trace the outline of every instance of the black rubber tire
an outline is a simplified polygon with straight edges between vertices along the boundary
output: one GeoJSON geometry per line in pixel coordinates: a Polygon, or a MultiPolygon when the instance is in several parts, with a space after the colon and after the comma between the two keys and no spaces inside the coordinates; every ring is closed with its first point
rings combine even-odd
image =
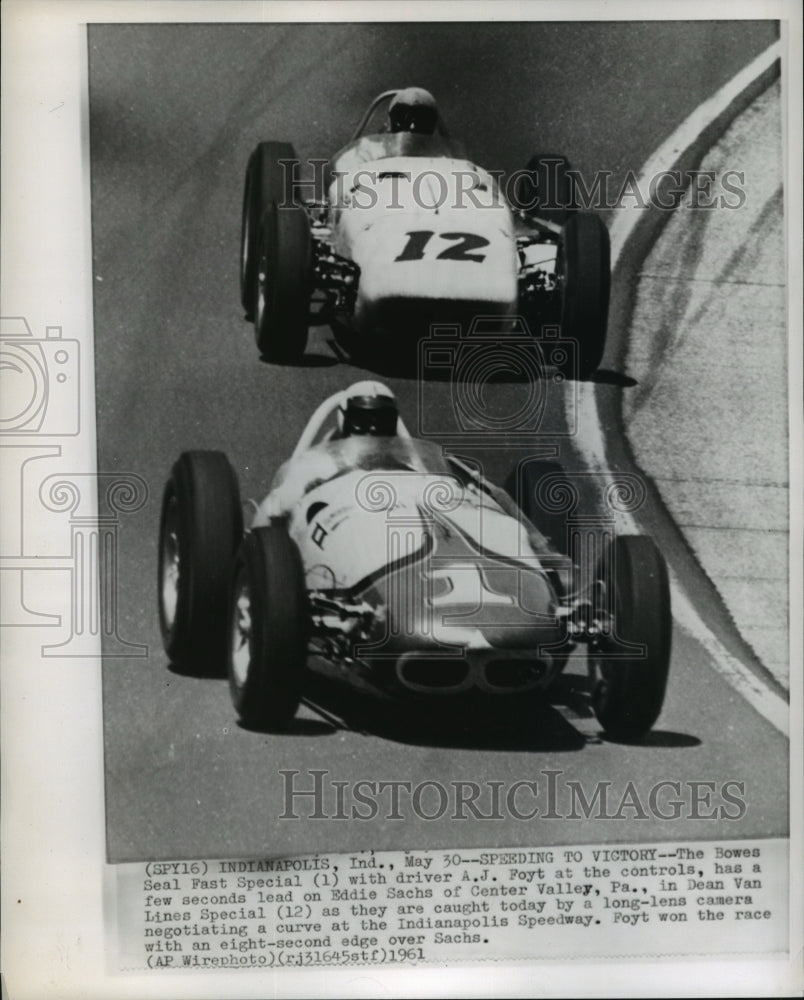
{"type": "Polygon", "coordinates": [[[224,676],[226,667],[227,613],[231,572],[234,556],[243,534],[243,519],[236,474],[224,454],[216,451],[190,451],[182,454],[174,465],[164,490],[160,521],[158,572],[159,618],[164,647],[171,661],[194,676],[224,676]]]}
{"type": "Polygon", "coordinates": [[[605,639],[599,656],[590,656],[590,673],[593,681],[592,704],[596,717],[606,733],[617,739],[635,741],[650,730],[662,710],[669,670],[672,635],[671,600],[667,568],[663,557],[651,539],[644,536],[619,536],[613,540],[598,569],[598,578],[607,581],[609,594],[613,585],[614,636],[605,639]],[[643,656],[627,656],[622,643],[638,644],[646,649],[643,656]]]}
{"type": "Polygon", "coordinates": [[[256,343],[261,356],[270,361],[292,363],[300,361],[304,354],[308,340],[312,283],[312,243],[308,213],[299,206],[283,208],[272,202],[261,217],[257,272],[255,283],[255,305],[254,318],[256,343]]]}
{"type": "Polygon", "coordinates": [[[528,216],[539,218],[562,225],[575,210],[573,185],[569,172],[571,168],[567,157],[554,154],[536,154],[530,158],[525,168],[528,174],[521,174],[517,179],[514,192],[515,207],[522,208],[528,216]]]}
{"type": "Polygon", "coordinates": [[[572,508],[569,500],[575,491],[567,478],[564,470],[560,463],[550,460],[533,460],[513,471],[506,485],[507,491],[525,515],[549,541],[551,548],[560,553],[566,553],[568,549],[567,517],[572,508]]]}
{"type": "Polygon", "coordinates": [[[599,217],[591,213],[579,212],[570,216],[560,234],[557,263],[561,286],[560,326],[562,339],[575,341],[574,357],[569,358],[566,374],[572,377],[587,378],[598,368],[605,349],[610,291],[610,242],[607,228],[599,217]]]}
{"type": "Polygon", "coordinates": [[[265,211],[272,203],[289,204],[294,201],[293,172],[298,172],[298,167],[284,166],[282,161],[291,161],[298,165],[298,158],[292,144],[281,142],[262,142],[254,149],[248,161],[245,179],[241,221],[240,266],[240,291],[241,303],[248,319],[253,319],[255,306],[258,242],[260,222],[265,211]]]}
{"type": "Polygon", "coordinates": [[[236,557],[230,597],[228,673],[233,703],[240,719],[248,727],[266,731],[281,731],[287,729],[294,717],[300,701],[306,664],[309,629],[309,614],[303,567],[298,549],[282,523],[274,522],[268,526],[255,529],[244,538],[236,557]],[[248,635],[244,638],[242,616],[245,610],[249,622],[248,635]],[[247,599],[247,609],[240,606],[247,599]]]}

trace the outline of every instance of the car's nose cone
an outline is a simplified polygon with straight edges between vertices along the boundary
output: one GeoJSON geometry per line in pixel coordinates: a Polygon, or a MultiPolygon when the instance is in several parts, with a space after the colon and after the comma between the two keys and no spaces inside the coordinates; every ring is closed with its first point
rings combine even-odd
{"type": "Polygon", "coordinates": [[[448,653],[463,650],[524,650],[536,652],[542,647],[561,642],[564,637],[562,624],[556,613],[557,601],[553,590],[543,572],[522,566],[468,563],[440,566],[436,560],[426,560],[418,564],[400,568],[372,585],[372,602],[385,608],[384,618],[376,623],[374,655],[382,649],[389,654],[411,650],[441,650],[448,653]]]}

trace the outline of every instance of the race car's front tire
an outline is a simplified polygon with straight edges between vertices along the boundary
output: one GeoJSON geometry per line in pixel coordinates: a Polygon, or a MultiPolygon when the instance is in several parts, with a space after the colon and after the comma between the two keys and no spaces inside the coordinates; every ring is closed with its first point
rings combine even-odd
{"type": "Polygon", "coordinates": [[[274,201],[261,217],[257,266],[254,317],[256,343],[261,355],[267,360],[282,363],[297,363],[304,355],[308,339],[310,302],[312,285],[312,242],[308,214],[300,206],[282,207],[274,201]]]}
{"type": "Polygon", "coordinates": [[[160,522],[158,575],[159,618],[164,647],[171,661],[188,673],[198,676],[223,676],[225,671],[227,604],[233,558],[243,532],[242,512],[236,475],[223,452],[192,451],[183,453],[174,465],[164,491],[160,522]]]}
{"type": "Polygon", "coordinates": [[[599,565],[596,584],[600,592],[599,596],[613,615],[613,633],[602,639],[599,650],[590,652],[590,679],[592,683],[592,704],[596,717],[606,733],[616,739],[637,740],[650,729],[660,714],[664,699],[670,662],[672,623],[668,573],[664,558],[650,538],[643,536],[619,536],[610,544],[599,565]]]}
{"type": "Polygon", "coordinates": [[[293,144],[281,142],[263,142],[256,147],[249,158],[245,179],[241,223],[240,278],[240,298],[247,317],[253,319],[256,301],[256,284],[258,245],[260,222],[267,208],[275,202],[286,206],[293,202],[293,171],[298,160],[293,144]]]}
{"type": "Polygon", "coordinates": [[[303,676],[306,664],[309,617],[303,567],[298,550],[283,524],[277,522],[253,530],[244,538],[236,558],[230,603],[228,672],[232,699],[239,717],[248,727],[266,731],[281,731],[287,728],[295,715],[301,697],[303,676]]]}
{"type": "Polygon", "coordinates": [[[566,157],[552,154],[536,154],[530,158],[524,172],[517,177],[514,193],[514,206],[523,210],[529,216],[562,225],[574,210],[573,188],[570,172],[570,164],[566,157]]]}
{"type": "Polygon", "coordinates": [[[596,370],[602,358],[606,340],[610,286],[610,242],[607,228],[599,217],[591,213],[579,212],[569,217],[560,234],[557,261],[561,300],[560,321],[562,340],[574,342],[565,372],[572,377],[586,378],[596,370]]]}

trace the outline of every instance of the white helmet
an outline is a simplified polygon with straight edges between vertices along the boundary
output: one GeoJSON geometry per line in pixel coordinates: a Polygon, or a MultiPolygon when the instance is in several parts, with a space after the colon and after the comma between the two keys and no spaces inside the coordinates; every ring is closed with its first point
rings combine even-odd
{"type": "Polygon", "coordinates": [[[391,132],[412,132],[428,134],[434,134],[438,118],[438,113],[435,99],[428,91],[418,87],[409,87],[397,92],[389,106],[389,120],[391,132]]]}
{"type": "Polygon", "coordinates": [[[338,433],[342,437],[364,434],[378,436],[393,436],[397,434],[398,410],[393,392],[381,383],[371,380],[356,382],[343,392],[337,410],[338,433]]]}

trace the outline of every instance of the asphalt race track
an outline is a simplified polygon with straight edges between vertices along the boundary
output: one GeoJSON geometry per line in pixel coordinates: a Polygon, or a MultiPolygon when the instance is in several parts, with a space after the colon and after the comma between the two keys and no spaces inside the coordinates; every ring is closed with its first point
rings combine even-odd
{"type": "MultiPolygon", "coordinates": [[[[787,832],[787,742],[714,671],[703,647],[677,627],[666,706],[653,733],[639,746],[604,741],[581,697],[536,710],[523,704],[471,732],[406,717],[386,718],[371,705],[317,690],[290,734],[276,736],[246,731],[236,723],[226,682],[185,677],[169,670],[158,633],[155,583],[159,502],[163,483],[177,454],[188,448],[222,449],[236,468],[244,497],[261,498],[318,402],[368,373],[334,351],[329,329],[314,329],[304,367],[281,367],[261,362],[238,301],[238,251],[243,172],[251,148],[261,139],[291,140],[302,158],[327,156],[346,142],[367,103],[379,90],[416,83],[434,92],[450,129],[485,167],[515,170],[536,151],[564,153],[589,179],[596,169],[612,170],[614,190],[629,169],[636,172],[683,118],[775,39],[770,22],[605,24],[385,25],[92,26],[89,39],[98,470],[141,475],[150,487],[149,503],[121,523],[117,586],[119,635],[130,643],[148,644],[148,658],[109,658],[103,676],[109,860],[258,856],[372,848],[474,846],[707,839],[781,835],[787,832]],[[657,781],[681,782],[686,817],[665,820],[627,808],[620,819],[423,820],[406,811],[406,821],[279,820],[284,794],[279,769],[326,770],[335,781],[537,781],[543,795],[548,771],[560,772],[558,784],[579,780],[590,797],[597,782],[609,782],[615,812],[630,780],[644,803],[657,781]],[[744,782],[745,814],[739,820],[708,820],[726,781],[744,782]],[[694,819],[689,782],[712,782],[711,800],[705,787],[694,819]]],[[[450,382],[426,383],[427,425],[437,435],[454,420],[450,382]]],[[[382,372],[409,423],[416,424],[418,381],[390,370],[382,372]]],[[[495,482],[505,478],[524,450],[469,448],[495,482]]],[[[562,429],[571,384],[550,387],[545,425],[562,429]]],[[[490,407],[513,406],[525,386],[503,383],[488,387],[490,407]]],[[[628,380],[603,363],[601,393],[628,392],[628,380]]],[[[563,438],[559,457],[569,471],[581,470],[570,439],[563,438]]]]}

